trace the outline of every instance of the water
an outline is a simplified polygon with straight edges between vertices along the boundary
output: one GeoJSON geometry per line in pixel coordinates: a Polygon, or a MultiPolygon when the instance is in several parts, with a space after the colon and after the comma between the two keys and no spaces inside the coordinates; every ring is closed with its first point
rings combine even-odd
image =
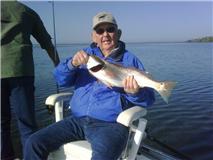
{"type": "MultiPolygon", "coordinates": [[[[213,43],[138,43],[136,44],[127,44],[127,49],[139,57],[142,61],[147,71],[151,73],[155,80],[173,80],[178,82],[176,87],[173,92],[168,104],[164,103],[160,96],[156,92],[156,101],[154,105],[148,109],[148,114],[146,117],[148,120],[148,127],[151,135],[195,160],[213,160],[213,63],[213,43]]],[[[56,84],[52,75],[53,66],[45,51],[43,51],[38,47],[34,47],[34,57],[36,69],[36,114],[40,127],[43,127],[51,123],[52,117],[47,112],[44,103],[46,97],[51,94],[56,93],[56,84]]],[[[69,56],[71,56],[77,51],[89,45],[83,44],[81,45],[62,45],[58,46],[58,51],[62,60],[69,56]]],[[[60,88],[60,92],[65,91],[69,91],[69,89],[60,88]]],[[[14,134],[17,132],[14,129],[14,134]]]]}

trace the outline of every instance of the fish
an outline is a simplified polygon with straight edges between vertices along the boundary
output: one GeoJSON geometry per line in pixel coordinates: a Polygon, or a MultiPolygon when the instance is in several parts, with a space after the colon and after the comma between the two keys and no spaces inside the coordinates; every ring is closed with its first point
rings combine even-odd
{"type": "Polygon", "coordinates": [[[128,76],[134,76],[134,78],[137,82],[140,87],[141,88],[148,87],[153,89],[158,92],[166,103],[168,103],[169,98],[174,87],[175,87],[177,82],[171,81],[159,81],[153,80],[153,78],[148,74],[144,71],[131,67],[125,67],[121,65],[111,63],[104,60],[94,55],[90,55],[87,62],[87,68],[90,74],[91,74],[95,77],[100,81],[105,84],[110,88],[115,87],[123,87],[123,80],[128,76]]]}

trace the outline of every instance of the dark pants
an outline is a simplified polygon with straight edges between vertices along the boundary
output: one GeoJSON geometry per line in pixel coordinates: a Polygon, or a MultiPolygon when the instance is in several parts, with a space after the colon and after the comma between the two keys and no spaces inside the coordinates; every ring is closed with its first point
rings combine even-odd
{"type": "Polygon", "coordinates": [[[38,131],[32,135],[30,137],[27,141],[25,147],[25,153],[24,160],[43,160],[47,159],[49,153],[57,149],[64,144],[73,141],[87,139],[90,143],[92,147],[92,160],[116,160],[120,155],[126,144],[128,135],[128,128],[120,124],[116,123],[110,123],[87,117],[80,118],[76,118],[72,116],[70,116],[61,121],[60,121],[38,131]]]}
{"type": "Polygon", "coordinates": [[[37,128],[36,121],[35,122],[34,101],[34,77],[17,77],[13,78],[5,78],[1,79],[1,159],[7,160],[14,159],[14,151],[12,146],[11,135],[11,115],[15,115],[18,123],[19,130],[21,137],[22,146],[24,147],[26,140],[37,128]],[[15,114],[12,114],[11,112],[12,110],[15,114]]]}

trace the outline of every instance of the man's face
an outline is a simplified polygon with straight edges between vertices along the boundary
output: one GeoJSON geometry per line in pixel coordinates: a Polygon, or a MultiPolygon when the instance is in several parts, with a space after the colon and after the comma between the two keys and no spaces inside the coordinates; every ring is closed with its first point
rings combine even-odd
{"type": "Polygon", "coordinates": [[[117,47],[118,41],[120,36],[118,34],[118,30],[116,26],[112,24],[108,23],[105,23],[98,25],[95,29],[93,36],[94,36],[93,38],[94,40],[100,48],[102,50],[103,54],[109,54],[113,49],[117,47]]]}

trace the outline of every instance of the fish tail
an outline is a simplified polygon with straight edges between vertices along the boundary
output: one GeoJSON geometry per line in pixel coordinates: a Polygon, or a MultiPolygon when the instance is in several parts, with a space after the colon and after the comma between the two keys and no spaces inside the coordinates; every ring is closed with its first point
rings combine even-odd
{"type": "Polygon", "coordinates": [[[166,82],[161,82],[160,85],[159,85],[157,90],[158,92],[166,103],[168,103],[168,100],[174,87],[175,87],[177,82],[165,81],[166,82]]]}

